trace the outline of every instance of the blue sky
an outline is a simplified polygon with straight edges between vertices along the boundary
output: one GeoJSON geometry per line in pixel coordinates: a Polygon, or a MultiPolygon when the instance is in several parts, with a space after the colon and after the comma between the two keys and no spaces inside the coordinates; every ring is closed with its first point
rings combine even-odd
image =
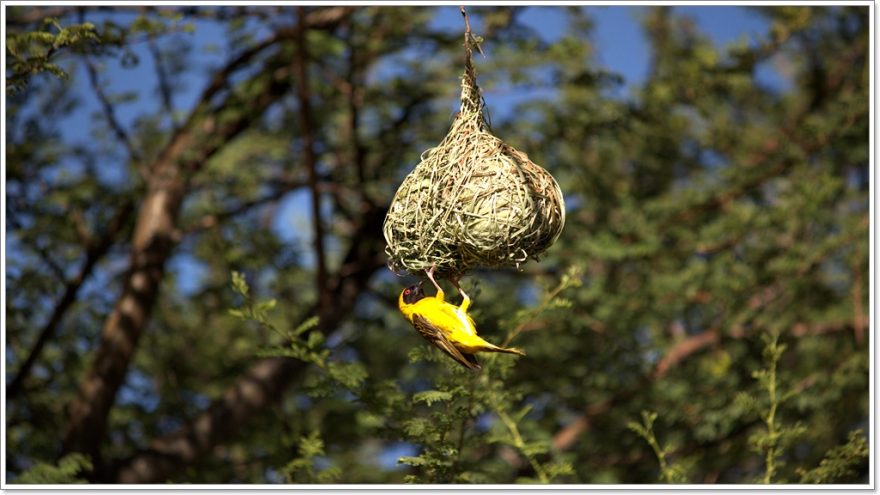
{"type": "MultiPolygon", "coordinates": [[[[650,48],[641,30],[640,20],[651,7],[633,6],[587,6],[587,11],[595,21],[594,39],[597,49],[597,61],[608,70],[623,76],[625,96],[629,87],[641,84],[647,76],[650,48]]],[[[754,40],[769,29],[769,23],[757,13],[742,7],[717,7],[679,6],[674,11],[693,17],[701,30],[705,33],[720,47],[742,39],[754,40]]],[[[302,245],[310,245],[310,231],[293,228],[309,224],[311,208],[305,191],[289,195],[283,202],[276,224],[279,234],[292,241],[298,240],[302,245]]],[[[528,25],[548,41],[553,41],[565,32],[566,16],[561,8],[551,6],[527,7],[520,16],[521,21],[528,25]]],[[[485,96],[492,115],[504,117],[520,101],[529,96],[522,90],[495,92],[487,89],[485,96]]],[[[462,19],[457,6],[436,7],[438,13],[432,22],[433,26],[455,33],[461,33],[462,19]]],[[[758,76],[761,81],[779,90],[783,90],[789,85],[771,66],[759,67],[758,76]]],[[[479,7],[468,8],[473,31],[479,35],[480,29],[479,7]]],[[[485,44],[487,56],[491,56],[491,40],[486,40],[485,44]]],[[[311,254],[306,251],[306,261],[310,261],[311,254]]],[[[457,93],[450,98],[457,99],[457,93]]],[[[438,142],[444,137],[437,136],[438,142]]]]}
{"type": "MultiPolygon", "coordinates": [[[[595,21],[594,41],[596,45],[598,62],[610,71],[620,74],[627,85],[640,84],[648,73],[649,47],[638,22],[650,6],[589,6],[584,7],[595,21]]],[[[138,115],[153,108],[157,100],[155,92],[156,76],[146,44],[141,42],[132,49],[141,61],[136,67],[123,67],[117,60],[108,64],[102,78],[111,82],[110,90],[115,94],[129,91],[141,94],[141,99],[125,104],[117,105],[118,116],[124,125],[131,127],[138,115]]],[[[768,21],[747,8],[738,6],[677,6],[674,11],[693,17],[701,30],[720,46],[742,39],[752,39],[768,30],[768,21]]],[[[195,71],[190,72],[184,87],[174,93],[175,106],[185,111],[193,106],[211,67],[215,67],[224,61],[225,33],[211,22],[195,21],[195,34],[181,36],[191,41],[197,54],[195,71]],[[205,45],[212,45],[221,49],[214,51],[204,50],[205,45]]],[[[542,6],[526,8],[520,19],[548,41],[556,39],[565,29],[566,16],[560,7],[542,6]]],[[[85,105],[73,118],[82,122],[62,129],[65,138],[79,140],[88,139],[92,128],[91,115],[99,106],[91,92],[85,72],[81,70],[73,80],[85,105]]],[[[460,32],[462,21],[457,7],[453,6],[436,7],[436,16],[432,25],[456,33],[460,32]]],[[[762,76],[775,87],[785,89],[785,81],[770,67],[765,67],[762,76]]],[[[472,22],[475,33],[480,31],[480,19],[478,13],[472,13],[472,22]]],[[[498,95],[497,106],[505,106],[504,97],[517,98],[513,95],[498,95]]],[[[491,40],[486,40],[487,52],[491,55],[491,40]]],[[[478,12],[479,7],[471,7],[471,11],[478,12]]]]}
{"type": "MultiPolygon", "coordinates": [[[[627,84],[641,84],[647,75],[650,47],[641,30],[640,20],[652,6],[585,6],[586,10],[595,22],[594,40],[597,48],[598,62],[606,68],[622,76],[627,84]]],[[[673,12],[694,18],[701,31],[708,36],[720,47],[742,39],[753,40],[768,31],[769,23],[756,12],[742,6],[708,6],[684,5],[674,7],[673,12]]],[[[549,41],[557,39],[565,30],[566,16],[561,8],[552,6],[536,6],[525,8],[519,19],[549,41]]],[[[462,20],[457,6],[440,7],[433,24],[457,33],[461,30],[462,20]]],[[[768,82],[781,89],[785,83],[769,66],[763,74],[768,82]]],[[[472,26],[475,32],[479,32],[480,23],[478,15],[473,17],[472,26]]],[[[491,50],[491,40],[486,40],[487,50],[491,50]]],[[[471,11],[479,12],[475,6],[471,11]]]]}
{"type": "MultiPolygon", "coordinates": [[[[640,20],[651,7],[641,6],[585,6],[594,21],[593,39],[598,63],[607,70],[622,75],[624,82],[620,97],[626,97],[629,88],[642,82],[647,75],[649,60],[649,47],[640,27],[640,20]]],[[[100,77],[109,83],[108,92],[112,94],[130,92],[140,95],[128,103],[117,105],[117,115],[123,126],[131,129],[139,115],[152,112],[158,104],[155,70],[146,43],[140,43],[132,47],[140,62],[136,67],[124,67],[117,61],[110,61],[100,77]]],[[[705,33],[719,46],[742,40],[753,40],[768,29],[768,22],[753,10],[737,6],[688,6],[675,6],[675,11],[692,17],[701,31],[705,33]]],[[[229,42],[223,30],[210,23],[197,21],[194,33],[175,35],[192,44],[196,66],[173,96],[175,105],[184,114],[193,106],[211,70],[224,62],[229,42]],[[205,46],[214,46],[215,50],[206,50],[205,46]]],[[[60,129],[65,140],[91,144],[96,126],[93,117],[100,109],[82,69],[72,78],[82,105],[60,129]]],[[[299,192],[288,195],[282,202],[274,227],[278,234],[291,243],[308,245],[310,209],[307,193],[299,192]]],[[[532,6],[524,10],[519,18],[549,42],[565,32],[566,15],[562,8],[550,6],[532,6]]],[[[529,95],[514,87],[498,93],[486,91],[486,99],[492,115],[501,118],[518,102],[529,95]]],[[[187,291],[198,288],[201,269],[194,260],[185,256],[179,256],[172,260],[171,269],[177,272],[180,287],[187,291]]],[[[430,7],[437,11],[431,25],[455,33],[461,33],[462,19],[457,6],[430,7]]],[[[769,65],[759,69],[760,80],[773,87],[784,91],[788,82],[769,65]]],[[[481,24],[479,6],[469,7],[473,29],[479,35],[481,24]]],[[[120,167],[111,162],[107,168],[108,177],[120,167]]],[[[485,40],[486,52],[491,57],[492,40],[485,40]]]]}

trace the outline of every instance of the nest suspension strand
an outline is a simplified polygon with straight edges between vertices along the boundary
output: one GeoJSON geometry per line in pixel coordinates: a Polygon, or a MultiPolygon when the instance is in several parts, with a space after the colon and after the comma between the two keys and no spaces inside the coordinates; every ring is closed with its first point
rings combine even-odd
{"type": "Polygon", "coordinates": [[[443,141],[436,147],[423,152],[420,162],[401,184],[391,204],[383,226],[390,268],[396,272],[404,269],[415,274],[436,265],[440,274],[457,276],[476,266],[492,267],[519,266],[530,258],[536,259],[560,236],[565,220],[565,210],[562,192],[550,173],[529,160],[528,156],[508,145],[492,134],[483,114],[484,101],[477,83],[472,60],[470,26],[465,33],[466,70],[462,78],[461,104],[460,111],[443,141]]]}

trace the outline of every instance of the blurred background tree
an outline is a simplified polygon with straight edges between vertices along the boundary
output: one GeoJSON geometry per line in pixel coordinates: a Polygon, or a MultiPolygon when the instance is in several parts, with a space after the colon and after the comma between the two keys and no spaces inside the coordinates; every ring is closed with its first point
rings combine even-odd
{"type": "Polygon", "coordinates": [[[529,357],[490,356],[481,375],[468,374],[425,345],[395,309],[403,281],[386,270],[381,222],[396,187],[424,150],[437,144],[453,119],[463,59],[460,20],[456,7],[7,7],[6,218],[6,466],[9,482],[198,483],[337,483],[464,482],[642,483],[867,482],[868,376],[869,7],[714,7],[689,12],[677,7],[611,8],[638,21],[649,49],[644,80],[628,81],[601,64],[596,19],[610,11],[588,7],[470,8],[475,31],[487,40],[477,68],[496,134],[554,173],[567,197],[568,219],[564,233],[545,259],[516,271],[477,271],[463,282],[475,296],[474,317],[489,340],[525,348],[529,357]],[[701,29],[695,15],[733,15],[758,18],[764,31],[720,45],[701,29]],[[768,84],[762,73],[772,66],[786,84],[768,84]],[[541,30],[528,20],[548,16],[557,22],[541,30]]]}

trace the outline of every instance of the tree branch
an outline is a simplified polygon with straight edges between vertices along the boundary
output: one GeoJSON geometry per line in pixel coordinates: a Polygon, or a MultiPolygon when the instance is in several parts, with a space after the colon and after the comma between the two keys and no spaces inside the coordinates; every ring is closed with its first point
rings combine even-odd
{"type": "Polygon", "coordinates": [[[177,129],[178,123],[174,113],[173,95],[167,72],[165,68],[161,54],[156,43],[155,36],[151,35],[149,39],[148,45],[156,70],[160,94],[164,110],[171,121],[173,127],[177,129]]]}
{"type": "Polygon", "coordinates": [[[88,246],[85,258],[76,277],[66,283],[62,296],[56,303],[49,319],[41,330],[31,350],[7,389],[7,400],[15,398],[22,390],[23,384],[39,357],[47,342],[53,338],[61,321],[69,308],[76,301],[76,297],[81,286],[90,276],[94,267],[99,260],[103,258],[115,242],[116,238],[132,216],[134,209],[134,203],[129,201],[120,208],[115,217],[111,220],[107,229],[97,242],[93,242],[88,246]]]}
{"type": "Polygon", "coordinates": [[[670,349],[666,353],[662,359],[656,364],[654,375],[655,379],[662,379],[670,369],[689,356],[705,348],[712,346],[720,341],[720,330],[716,328],[712,328],[698,334],[692,335],[680,341],[670,349]]]}
{"type": "MultiPolygon", "coordinates": [[[[859,58],[864,57],[867,45],[866,40],[859,37],[841,55],[829,76],[824,79],[820,98],[793,111],[788,121],[780,130],[777,135],[770,136],[744,161],[743,166],[749,168],[764,166],[763,171],[740,184],[735,185],[702,202],[688,206],[674,213],[669,219],[669,224],[684,219],[689,219],[695,214],[713,210],[726,205],[766,182],[785,173],[799,162],[791,159],[781,159],[771,166],[767,164],[777,153],[781,143],[789,142],[797,144],[805,156],[820,151],[838,132],[844,131],[848,125],[808,141],[798,138],[797,134],[803,127],[803,122],[812,115],[821,111],[825,106],[834,102],[829,96],[837,93],[846,79],[846,75],[853,73],[853,66],[858,63],[859,58]]],[[[857,108],[851,117],[849,125],[857,118],[868,115],[868,108],[857,108]]]]}
{"type": "Polygon", "coordinates": [[[316,259],[315,285],[318,296],[318,307],[323,310],[330,302],[327,291],[327,281],[326,254],[324,244],[324,230],[321,215],[321,196],[317,186],[318,182],[317,166],[318,159],[315,149],[315,124],[312,116],[310,87],[307,68],[308,60],[308,47],[305,35],[305,7],[299,6],[298,11],[298,23],[299,27],[296,39],[298,46],[294,60],[294,67],[297,83],[297,92],[302,138],[303,153],[308,174],[308,183],[310,191],[312,211],[313,243],[316,259]]]}
{"type": "Polygon", "coordinates": [[[225,221],[247,212],[254,208],[277,201],[290,192],[301,187],[305,187],[305,182],[299,181],[290,181],[284,183],[280,188],[265,196],[243,202],[227,210],[215,213],[205,215],[190,225],[183,228],[183,234],[189,234],[216,226],[225,221]]]}
{"type": "MultiPolygon", "coordinates": [[[[107,418],[154,305],[164,273],[164,267],[173,247],[180,206],[187,191],[188,177],[219,149],[238,135],[259,117],[273,103],[282,97],[289,88],[291,73],[281,56],[268,59],[257,74],[244,83],[248,100],[235,93],[229,95],[216,111],[205,115],[204,110],[210,107],[210,101],[200,101],[187,121],[174,136],[149,169],[148,191],[142,204],[133,235],[131,261],[122,292],[114,308],[106,320],[93,362],[83,382],[78,395],[70,404],[69,413],[70,421],[65,435],[62,453],[81,452],[91,456],[98,474],[102,471],[100,448],[107,426],[107,418]]],[[[211,99],[214,93],[210,88],[227,84],[217,79],[232,72],[228,66],[219,71],[203,95],[211,99]]],[[[238,59],[230,63],[243,63],[238,59]]]]}
{"type": "MultiPolygon", "coordinates": [[[[199,99],[199,103],[190,114],[188,121],[184,124],[184,128],[192,125],[190,121],[194,119],[210,106],[216,94],[227,87],[231,76],[243,66],[265,50],[281,42],[293,40],[297,35],[297,28],[279,28],[275,33],[266,39],[241,53],[214,74],[199,99]]],[[[312,11],[306,17],[307,28],[316,29],[327,29],[335,26],[350,15],[354,11],[354,7],[339,6],[312,11]]]]}
{"type": "Polygon", "coordinates": [[[101,105],[106,120],[111,129],[118,139],[124,146],[131,160],[138,164],[141,164],[141,156],[133,144],[128,134],[116,117],[114,108],[98,81],[97,70],[94,63],[86,55],[85,62],[91,86],[101,105]]]}
{"type": "Polygon", "coordinates": [[[60,284],[65,280],[66,276],[64,268],[55,261],[52,255],[46,247],[40,245],[39,239],[34,241],[33,249],[35,250],[39,257],[55,276],[60,284]]]}
{"type": "Polygon", "coordinates": [[[360,120],[360,110],[363,105],[364,96],[363,72],[362,67],[368,66],[371,62],[371,54],[365,49],[361,60],[359,48],[355,41],[355,32],[356,26],[353,22],[349,24],[347,41],[348,49],[348,61],[347,88],[348,118],[346,131],[348,135],[348,140],[351,145],[352,155],[351,160],[355,165],[358,183],[362,185],[366,182],[365,160],[366,156],[366,151],[359,134],[360,120]]]}
{"type": "MultiPolygon", "coordinates": [[[[867,319],[863,307],[863,293],[862,295],[863,276],[860,255],[854,255],[852,269],[853,277],[852,302],[854,317],[853,321],[854,337],[857,344],[863,344],[867,319]]],[[[855,252],[859,253],[861,252],[858,248],[855,252]]]]}
{"type": "MultiPolygon", "coordinates": [[[[215,447],[233,438],[249,418],[259,411],[282,398],[283,391],[299,377],[306,367],[302,362],[289,359],[271,358],[257,362],[245,375],[230,386],[219,399],[177,431],[153,440],[149,448],[118,464],[103,474],[101,481],[109,483],[165,483],[173,476],[211,452],[215,447]]],[[[328,279],[328,289],[336,304],[320,313],[317,304],[312,312],[320,317],[319,327],[327,333],[336,328],[352,310],[359,294],[365,291],[371,277],[376,270],[384,266],[384,257],[380,240],[376,235],[380,230],[387,209],[373,207],[362,217],[359,227],[351,238],[352,242],[338,272],[328,279]]]]}
{"type": "MultiPolygon", "coordinates": [[[[552,443],[555,449],[562,450],[567,450],[575,444],[578,437],[589,429],[591,419],[610,410],[613,405],[627,400],[640,388],[649,386],[651,382],[661,379],[673,368],[691,356],[704,349],[720,342],[721,336],[719,329],[710,329],[699,334],[693,335],[681,341],[667,351],[663,358],[656,365],[654,373],[641,380],[638,386],[625,391],[610,399],[587,407],[584,413],[557,432],[553,437],[552,443]]],[[[809,335],[819,335],[831,332],[842,331],[851,327],[852,322],[826,322],[822,323],[798,323],[793,326],[791,332],[793,336],[798,337],[809,335]]],[[[724,336],[736,339],[745,338],[745,333],[737,332],[724,336]]]]}
{"type": "Polygon", "coordinates": [[[225,391],[223,395],[193,420],[177,431],[153,441],[150,447],[111,469],[101,481],[109,483],[162,483],[212,450],[215,445],[219,444],[256,412],[278,400],[288,384],[305,366],[304,362],[281,358],[270,358],[259,361],[225,391]]]}

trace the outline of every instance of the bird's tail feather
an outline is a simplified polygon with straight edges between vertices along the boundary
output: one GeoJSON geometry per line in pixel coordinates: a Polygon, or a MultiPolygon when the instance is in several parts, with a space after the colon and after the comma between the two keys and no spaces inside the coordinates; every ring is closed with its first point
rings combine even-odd
{"type": "Polygon", "coordinates": [[[527,355],[521,350],[516,348],[506,348],[500,347],[489,343],[490,347],[487,350],[491,352],[497,352],[513,354],[523,356],[527,355]]]}

